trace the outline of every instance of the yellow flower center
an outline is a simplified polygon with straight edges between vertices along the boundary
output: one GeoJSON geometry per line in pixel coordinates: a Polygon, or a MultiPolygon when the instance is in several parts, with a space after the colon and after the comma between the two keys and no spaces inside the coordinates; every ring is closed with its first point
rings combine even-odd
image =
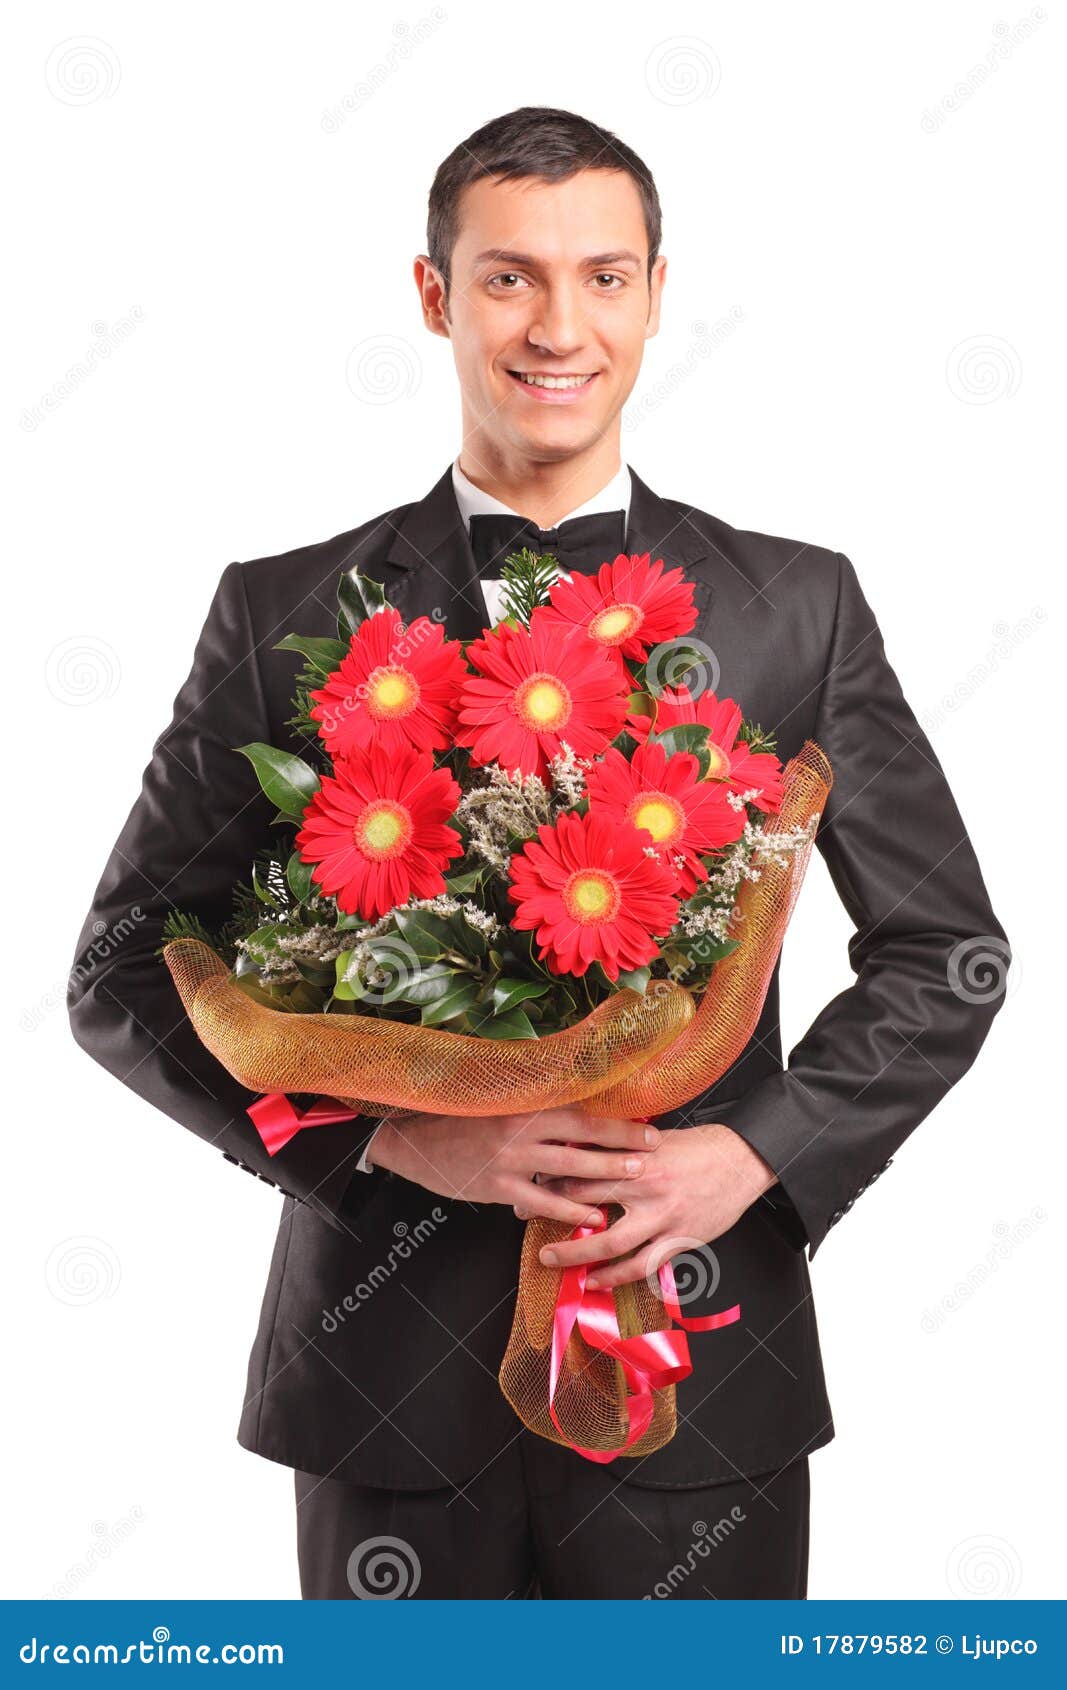
{"type": "Polygon", "coordinates": [[[620,901],[618,886],[613,877],[603,871],[592,869],[581,869],[574,872],[564,886],[562,892],[564,906],[571,918],[583,923],[612,920],[617,913],[620,901]]]}
{"type": "Polygon", "coordinates": [[[367,805],[358,818],[353,829],[354,843],[364,855],[376,861],[399,855],[410,841],[412,826],[410,813],[405,806],[391,800],[376,800],[367,805]]]}
{"type": "Polygon", "coordinates": [[[704,779],[726,779],[730,773],[731,764],[729,756],[721,747],[709,740],[706,748],[711,760],[704,779]]]}
{"type": "Polygon", "coordinates": [[[525,679],[517,689],[514,699],[515,712],[526,727],[534,732],[556,732],[566,724],[572,712],[572,703],[569,691],[559,678],[546,672],[539,672],[525,679]]]}
{"type": "Polygon", "coordinates": [[[371,715],[379,720],[392,720],[406,716],[416,707],[421,693],[418,684],[411,672],[396,664],[381,665],[370,672],[366,684],[366,695],[367,707],[371,715]]]}
{"type": "Polygon", "coordinates": [[[685,819],[684,811],[675,799],[659,791],[648,791],[638,795],[629,808],[628,817],[635,825],[648,831],[656,843],[672,842],[679,838],[684,831],[685,819]]]}
{"type": "Polygon", "coordinates": [[[631,603],[618,603],[602,609],[590,620],[589,633],[597,641],[609,646],[619,646],[634,633],[643,620],[643,613],[639,607],[631,603]]]}

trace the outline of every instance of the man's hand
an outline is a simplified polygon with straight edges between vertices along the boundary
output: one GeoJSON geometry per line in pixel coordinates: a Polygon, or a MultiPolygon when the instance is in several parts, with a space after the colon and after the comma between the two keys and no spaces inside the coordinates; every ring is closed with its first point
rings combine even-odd
{"type": "Polygon", "coordinates": [[[599,1189],[624,1190],[642,1174],[664,1135],[642,1122],[585,1116],[571,1109],[559,1108],[532,1113],[477,1118],[414,1114],[384,1121],[374,1136],[371,1161],[445,1197],[504,1204],[576,1226],[591,1216],[594,1204],[533,1182],[536,1175],[587,1182],[599,1189]]]}
{"type": "Polygon", "coordinates": [[[611,1181],[563,1178],[535,1187],[536,1199],[515,1205],[520,1218],[554,1214],[546,1205],[551,1197],[564,1196],[587,1208],[603,1203],[622,1204],[625,1214],[607,1229],[581,1241],[565,1241],[540,1252],[544,1265],[566,1267],[581,1263],[604,1263],[586,1281],[592,1287],[611,1287],[637,1281],[655,1272],[671,1255],[713,1241],[731,1228],[754,1201],[778,1181],[772,1169],[737,1133],[718,1123],[665,1132],[655,1153],[647,1158],[643,1172],[622,1185],[611,1181]]]}

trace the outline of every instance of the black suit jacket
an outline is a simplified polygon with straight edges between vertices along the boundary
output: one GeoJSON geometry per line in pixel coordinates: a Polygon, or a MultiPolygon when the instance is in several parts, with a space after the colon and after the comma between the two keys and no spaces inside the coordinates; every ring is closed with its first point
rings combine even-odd
{"type": "MultiPolygon", "coordinates": [[[[405,619],[437,612],[455,637],[479,633],[484,615],[472,557],[447,470],[428,495],[327,541],[224,570],[187,678],[87,916],[71,980],[73,1034],[90,1054],[150,1102],[285,1195],[238,1434],[244,1447],[307,1472],[404,1489],[463,1482],[491,1462],[520,1429],[495,1380],[510,1328],[522,1227],[508,1207],[447,1201],[383,1170],[355,1171],[369,1129],[363,1121],[303,1131],[271,1160],[245,1112],[251,1098],[197,1042],[155,949],[171,904],[217,923],[267,832],[271,810],[235,746],[251,741],[286,744],[295,658],[272,647],[287,632],[332,633],[338,576],[352,566],[380,581],[405,619]]],[[[689,1313],[741,1301],[741,1323],[691,1341],[694,1375],[678,1388],[679,1432],[666,1448],[645,1460],[614,1463],[620,1479],[656,1487],[694,1486],[775,1469],[833,1437],[806,1259],[976,1056],[1002,995],[968,989],[967,957],[994,949],[1006,969],[1008,949],[943,771],[904,698],[850,560],[826,549],[733,528],[703,511],[654,495],[635,473],[626,547],[679,564],[696,584],[700,636],[722,664],[719,689],[777,735],[783,760],[811,736],[831,757],[836,782],[816,841],[856,929],[848,950],[856,981],[824,1008],[782,1068],[776,969],[757,1034],[721,1083],[661,1126],[721,1119],[741,1133],[777,1171],[781,1183],[714,1244],[720,1284],[689,1313]]]]}

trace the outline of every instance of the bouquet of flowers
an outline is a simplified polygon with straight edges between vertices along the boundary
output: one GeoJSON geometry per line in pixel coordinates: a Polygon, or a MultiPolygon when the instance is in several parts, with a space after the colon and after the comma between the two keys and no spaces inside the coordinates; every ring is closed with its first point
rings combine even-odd
{"type": "MultiPolygon", "coordinates": [[[[522,551],[505,563],[503,618],[471,643],[449,639],[441,622],[421,615],[405,626],[377,583],[352,571],[340,578],[338,639],[290,634],[279,645],[302,659],[290,727],[305,755],[260,743],[242,747],[291,842],[264,847],[222,933],[209,935],[194,916],[171,913],[162,955],[200,1039],[239,1081],[263,1096],[248,1109],[272,1155],[297,1131],[362,1112],[491,1115],[568,1105],[591,1114],[651,1119],[692,1099],[722,1076],[754,1032],[832,776],[825,755],[810,741],[783,770],[772,737],[744,718],[738,703],[701,686],[708,649],[686,639],[696,622],[692,585],[659,558],[620,555],[590,576],[557,577],[555,559],[522,551]],[[301,1113],[290,1100],[309,1094],[320,1100],[301,1113]]],[[[560,1222],[527,1222],[515,1319],[500,1381],[527,1426],[596,1460],[649,1453],[674,1435],[674,1383],[690,1371],[684,1331],[729,1324],[740,1310],[686,1321],[666,1263],[655,1285],[592,1291],[582,1270],[547,1270],[538,1251],[569,1232],[560,1222]]]]}

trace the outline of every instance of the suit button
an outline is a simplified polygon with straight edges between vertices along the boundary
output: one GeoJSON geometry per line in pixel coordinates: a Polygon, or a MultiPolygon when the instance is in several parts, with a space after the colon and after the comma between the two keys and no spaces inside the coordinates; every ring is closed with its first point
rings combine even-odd
{"type": "Polygon", "coordinates": [[[845,1213],[849,1212],[854,1205],[855,1198],[851,1198],[844,1204],[844,1211],[845,1213]]]}
{"type": "Polygon", "coordinates": [[[828,1223],[829,1226],[836,1224],[843,1216],[844,1211],[841,1209],[837,1209],[831,1216],[828,1223]]]}

